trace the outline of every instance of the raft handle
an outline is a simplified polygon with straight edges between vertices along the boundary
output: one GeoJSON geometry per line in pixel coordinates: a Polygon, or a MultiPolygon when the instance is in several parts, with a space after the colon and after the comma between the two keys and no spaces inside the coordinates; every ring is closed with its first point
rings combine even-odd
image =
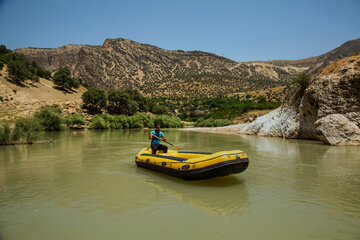
{"type": "Polygon", "coordinates": [[[190,168],[190,165],[183,165],[182,168],[182,170],[186,170],[190,168]]]}

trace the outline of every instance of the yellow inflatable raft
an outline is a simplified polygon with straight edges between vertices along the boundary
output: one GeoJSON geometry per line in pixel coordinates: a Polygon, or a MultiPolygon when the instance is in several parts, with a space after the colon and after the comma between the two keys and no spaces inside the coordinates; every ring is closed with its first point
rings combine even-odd
{"type": "Polygon", "coordinates": [[[185,180],[194,180],[205,179],[214,177],[225,176],[231,174],[243,172],[248,166],[249,162],[248,157],[244,152],[240,150],[224,151],[215,153],[169,150],[168,153],[162,153],[152,154],[151,148],[144,148],[136,155],[135,160],[137,166],[157,171],[181,178],[185,180]]]}

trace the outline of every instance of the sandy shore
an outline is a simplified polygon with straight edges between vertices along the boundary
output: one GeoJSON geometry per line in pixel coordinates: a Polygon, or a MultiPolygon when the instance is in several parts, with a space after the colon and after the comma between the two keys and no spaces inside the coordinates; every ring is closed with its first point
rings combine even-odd
{"type": "Polygon", "coordinates": [[[200,127],[190,128],[186,128],[178,129],[181,131],[189,131],[204,132],[221,133],[236,134],[240,134],[241,130],[248,124],[234,124],[236,125],[232,125],[221,127],[200,127]]]}

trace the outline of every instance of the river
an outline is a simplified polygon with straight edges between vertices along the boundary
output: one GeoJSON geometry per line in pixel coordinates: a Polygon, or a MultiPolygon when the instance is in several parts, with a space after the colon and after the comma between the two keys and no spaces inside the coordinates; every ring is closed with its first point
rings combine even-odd
{"type": "Polygon", "coordinates": [[[225,177],[199,181],[185,181],[145,169],[137,168],[134,162],[135,153],[150,143],[142,130],[119,130],[115,131],[89,131],[48,133],[47,137],[54,138],[54,143],[11,146],[0,146],[0,240],[85,239],[157,239],[275,239],[299,240],[314,239],[360,239],[360,147],[331,147],[315,141],[278,139],[252,136],[189,132],[164,130],[167,140],[187,150],[210,151],[241,149],[249,155],[250,165],[245,172],[225,177]]]}

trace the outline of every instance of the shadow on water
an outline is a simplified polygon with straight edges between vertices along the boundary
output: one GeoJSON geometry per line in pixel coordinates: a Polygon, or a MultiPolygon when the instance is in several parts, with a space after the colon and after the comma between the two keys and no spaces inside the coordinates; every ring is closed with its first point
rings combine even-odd
{"type": "Polygon", "coordinates": [[[249,194],[246,187],[245,181],[237,176],[233,175],[197,181],[185,181],[165,174],[159,173],[147,169],[137,168],[136,173],[141,175],[145,175],[146,177],[145,183],[156,191],[163,192],[175,197],[179,201],[188,203],[193,207],[198,208],[214,215],[221,216],[242,215],[247,211],[247,207],[249,203],[249,194]]]}
{"type": "Polygon", "coordinates": [[[179,184],[191,186],[199,186],[220,187],[226,187],[236,185],[243,184],[243,180],[238,179],[238,178],[233,175],[222,177],[213,178],[202,180],[187,181],[171,176],[151,170],[142,168],[136,168],[136,172],[139,174],[154,175],[159,179],[162,178],[167,180],[165,181],[171,181],[177,184],[179,184]]]}

